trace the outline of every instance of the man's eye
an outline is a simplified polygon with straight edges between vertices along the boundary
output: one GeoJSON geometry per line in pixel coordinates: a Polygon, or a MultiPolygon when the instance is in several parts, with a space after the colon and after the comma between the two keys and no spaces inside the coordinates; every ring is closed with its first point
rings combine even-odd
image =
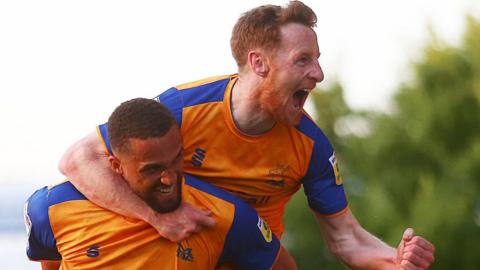
{"type": "Polygon", "coordinates": [[[150,168],[146,168],[142,170],[142,173],[145,174],[152,174],[157,173],[162,171],[163,169],[159,167],[148,167],[150,168]]]}
{"type": "Polygon", "coordinates": [[[297,64],[302,65],[306,65],[308,63],[309,59],[307,57],[303,57],[297,60],[297,64]]]}
{"type": "Polygon", "coordinates": [[[150,168],[146,170],[146,172],[151,173],[155,172],[159,170],[158,168],[150,168]]]}

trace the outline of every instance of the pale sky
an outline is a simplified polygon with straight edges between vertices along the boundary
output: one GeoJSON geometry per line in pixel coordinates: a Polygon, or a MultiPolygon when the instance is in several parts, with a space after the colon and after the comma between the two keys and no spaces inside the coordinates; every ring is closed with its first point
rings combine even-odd
{"type": "MultiPolygon", "coordinates": [[[[105,122],[111,111],[122,101],[136,97],[152,97],[172,86],[209,76],[236,73],[236,67],[230,52],[229,41],[231,30],[237,18],[250,8],[267,3],[282,5],[287,1],[255,1],[251,0],[233,1],[156,1],[84,0],[80,1],[52,0],[34,1],[13,0],[0,2],[0,135],[0,183],[12,185],[19,183],[34,182],[40,185],[56,182],[64,178],[57,170],[57,163],[65,149],[74,142],[93,130],[97,124],[105,122]]],[[[400,1],[372,0],[313,0],[304,2],[314,10],[318,17],[317,34],[322,55],[320,61],[326,76],[323,85],[339,80],[345,88],[347,103],[356,108],[387,109],[392,92],[398,84],[408,78],[408,63],[418,56],[428,37],[428,25],[432,26],[440,38],[453,45],[458,44],[465,25],[465,13],[469,13],[480,19],[480,0],[404,0],[400,1]]]]}

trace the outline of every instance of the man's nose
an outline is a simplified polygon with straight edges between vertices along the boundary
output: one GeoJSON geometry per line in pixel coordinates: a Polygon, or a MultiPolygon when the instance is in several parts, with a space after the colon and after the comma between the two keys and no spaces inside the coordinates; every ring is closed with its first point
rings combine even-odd
{"type": "Polygon", "coordinates": [[[310,78],[314,80],[318,83],[324,80],[324,74],[322,69],[320,65],[318,60],[316,61],[314,61],[312,68],[308,75],[309,75],[310,78]]]}
{"type": "Polygon", "coordinates": [[[163,172],[160,178],[161,183],[165,185],[170,185],[168,186],[175,184],[175,183],[177,179],[177,174],[175,170],[171,169],[168,169],[163,172]]]}

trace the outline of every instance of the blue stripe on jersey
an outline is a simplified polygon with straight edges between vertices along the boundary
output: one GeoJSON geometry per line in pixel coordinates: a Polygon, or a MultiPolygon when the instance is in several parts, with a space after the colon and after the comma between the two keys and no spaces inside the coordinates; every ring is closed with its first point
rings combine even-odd
{"type": "Polygon", "coordinates": [[[183,108],[211,102],[219,102],[223,100],[225,90],[230,80],[230,78],[220,80],[216,81],[193,87],[185,89],[179,90],[175,88],[171,88],[159,95],[154,99],[165,105],[173,114],[176,119],[179,126],[182,124],[182,116],[183,108]]]}
{"type": "Polygon", "coordinates": [[[66,201],[79,200],[87,200],[85,196],[76,189],[71,182],[67,181],[66,181],[51,188],[49,192],[48,198],[49,202],[49,206],[61,203],[66,201]]]}
{"type": "Polygon", "coordinates": [[[227,86],[230,81],[230,78],[226,78],[228,79],[219,80],[195,87],[193,87],[188,89],[184,89],[180,91],[183,97],[185,107],[195,106],[195,105],[212,102],[217,102],[222,101],[224,97],[224,93],[227,86]]]}
{"type": "Polygon", "coordinates": [[[182,97],[177,89],[172,87],[153,99],[161,103],[167,107],[174,116],[176,120],[179,127],[181,127],[182,121],[182,115],[184,104],[183,97],[182,97]]]}
{"type": "Polygon", "coordinates": [[[306,174],[302,181],[309,205],[311,208],[324,215],[333,214],[342,210],[347,206],[347,202],[344,191],[343,186],[335,183],[336,180],[332,165],[330,164],[329,159],[333,154],[333,148],[327,138],[318,126],[307,116],[303,115],[299,124],[296,128],[314,141],[314,145],[308,169],[306,174]]]}
{"type": "Polygon", "coordinates": [[[216,187],[203,181],[192,175],[188,174],[184,174],[185,178],[185,183],[197,189],[229,202],[233,204],[244,204],[244,203],[241,199],[226,191],[216,187]]]}
{"type": "Polygon", "coordinates": [[[99,128],[99,130],[105,144],[110,155],[113,155],[113,153],[110,142],[108,135],[108,123],[104,123],[104,124],[98,126],[99,128]]]}
{"type": "Polygon", "coordinates": [[[235,204],[235,208],[234,219],[231,226],[225,241],[223,250],[218,265],[226,263],[232,263],[236,269],[270,269],[276,258],[280,248],[280,243],[273,233],[271,242],[267,242],[262,234],[261,230],[258,226],[259,222],[259,217],[255,210],[239,198],[227,192],[202,181],[190,175],[185,175],[186,184],[205,192],[235,204]]]}
{"type": "Polygon", "coordinates": [[[27,211],[28,218],[31,223],[31,229],[28,240],[27,256],[32,260],[60,260],[61,256],[58,251],[56,245],[56,240],[53,234],[49,218],[49,207],[56,204],[66,201],[75,200],[83,200],[86,198],[69,182],[64,182],[50,189],[46,187],[36,191],[28,200],[27,211]]]}

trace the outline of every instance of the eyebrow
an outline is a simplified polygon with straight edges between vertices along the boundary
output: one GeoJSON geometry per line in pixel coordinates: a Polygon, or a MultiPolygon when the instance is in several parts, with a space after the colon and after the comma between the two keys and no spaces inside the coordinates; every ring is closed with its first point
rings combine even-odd
{"type": "Polygon", "coordinates": [[[164,170],[165,168],[165,166],[158,164],[148,164],[144,166],[138,171],[141,173],[143,173],[150,170],[164,170]]]}

